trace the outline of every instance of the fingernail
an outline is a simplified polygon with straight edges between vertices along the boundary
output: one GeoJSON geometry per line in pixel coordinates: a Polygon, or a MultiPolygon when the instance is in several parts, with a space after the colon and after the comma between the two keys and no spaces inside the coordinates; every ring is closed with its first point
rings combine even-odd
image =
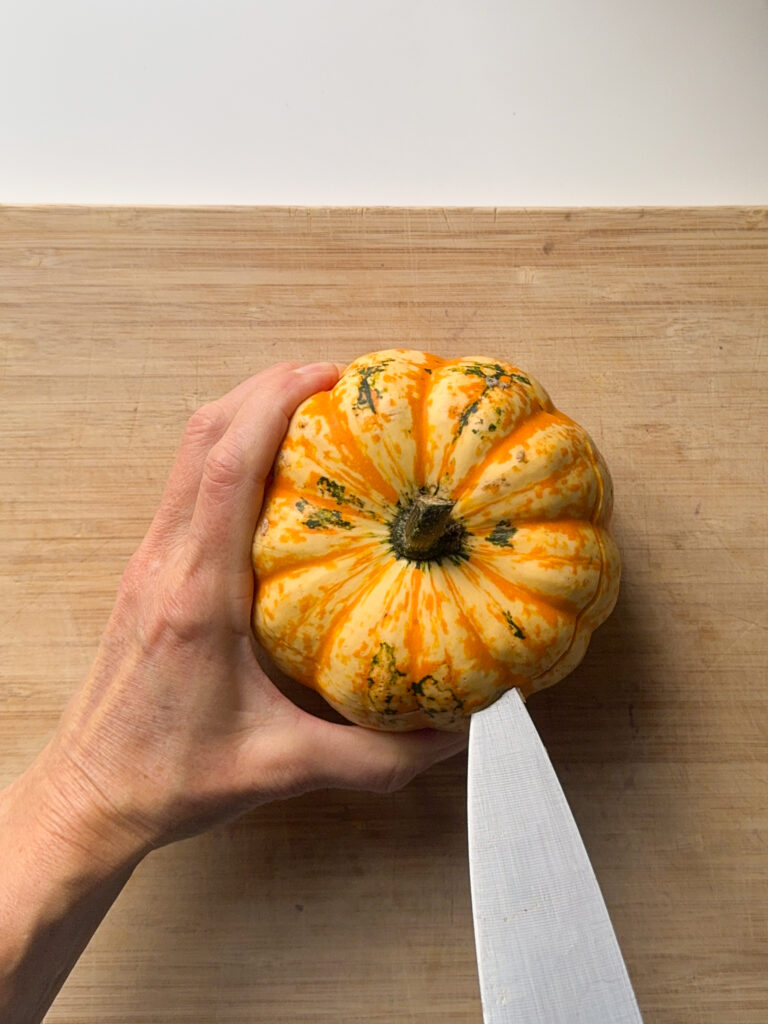
{"type": "Polygon", "coordinates": [[[322,372],[327,373],[331,371],[338,372],[335,364],[328,362],[317,362],[296,368],[294,372],[298,374],[319,374],[322,372]]]}

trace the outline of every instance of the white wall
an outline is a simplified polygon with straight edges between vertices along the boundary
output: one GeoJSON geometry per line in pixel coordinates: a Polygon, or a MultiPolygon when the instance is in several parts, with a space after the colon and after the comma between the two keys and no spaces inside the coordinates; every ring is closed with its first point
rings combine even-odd
{"type": "Polygon", "coordinates": [[[0,202],[570,205],[761,203],[768,202],[768,2],[762,0],[276,0],[0,0],[0,202]]]}

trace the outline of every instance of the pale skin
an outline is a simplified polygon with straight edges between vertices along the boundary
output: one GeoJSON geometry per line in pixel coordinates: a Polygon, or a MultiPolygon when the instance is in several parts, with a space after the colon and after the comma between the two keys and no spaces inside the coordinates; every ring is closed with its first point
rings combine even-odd
{"type": "Polygon", "coordinates": [[[153,849],[195,834],[264,803],[325,787],[387,792],[403,786],[417,774],[463,748],[466,736],[428,730],[407,734],[387,734],[322,720],[298,708],[278,690],[260,668],[250,624],[254,587],[250,550],[266,479],[291,415],[303,398],[334,385],[340,369],[334,365],[283,363],[261,372],[191,416],[154,520],[121,580],[115,604],[89,674],[70,701],[49,743],[25,772],[0,794],[0,1019],[6,1024],[40,1022],[98,925],[138,864],[153,849]]]}

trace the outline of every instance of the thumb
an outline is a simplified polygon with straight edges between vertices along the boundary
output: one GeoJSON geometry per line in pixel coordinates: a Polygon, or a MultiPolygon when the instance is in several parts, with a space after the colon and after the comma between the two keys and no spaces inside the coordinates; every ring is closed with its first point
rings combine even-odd
{"type": "Polygon", "coordinates": [[[387,793],[402,788],[416,776],[436,763],[464,750],[468,741],[468,731],[457,733],[428,729],[403,733],[387,733],[357,726],[336,724],[306,715],[302,721],[301,728],[304,734],[300,737],[302,760],[308,775],[308,789],[337,788],[387,793]]]}

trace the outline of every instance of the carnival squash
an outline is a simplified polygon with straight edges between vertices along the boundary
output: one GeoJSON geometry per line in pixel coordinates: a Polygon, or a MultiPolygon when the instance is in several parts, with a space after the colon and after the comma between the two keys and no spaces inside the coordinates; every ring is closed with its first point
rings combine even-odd
{"type": "Polygon", "coordinates": [[[318,691],[345,717],[364,726],[394,730],[466,727],[468,716],[490,704],[511,686],[527,695],[565,677],[584,656],[592,631],[608,616],[616,601],[620,572],[619,554],[608,530],[613,494],[608,469],[585,430],[555,408],[536,379],[511,365],[481,356],[446,360],[419,351],[389,350],[366,355],[351,363],[333,389],[310,396],[294,414],[272,471],[252,549],[257,585],[253,622],[256,637],[283,671],[318,691]]]}

